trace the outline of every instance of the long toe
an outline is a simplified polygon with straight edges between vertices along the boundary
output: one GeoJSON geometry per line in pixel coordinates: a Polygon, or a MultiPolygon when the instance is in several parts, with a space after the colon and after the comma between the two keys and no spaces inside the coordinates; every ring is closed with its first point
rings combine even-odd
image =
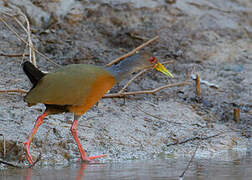
{"type": "Polygon", "coordinates": [[[99,155],[95,156],[91,156],[86,158],[81,158],[77,160],[80,161],[88,163],[92,163],[92,161],[99,158],[105,157],[108,155],[99,155]]]}
{"type": "Polygon", "coordinates": [[[32,157],[29,150],[29,143],[25,142],[24,145],[25,143],[25,147],[26,157],[30,165],[33,165],[33,162],[32,157]]]}
{"type": "Polygon", "coordinates": [[[106,157],[106,155],[96,155],[98,156],[94,156],[88,157],[88,160],[91,161],[98,158],[106,157]]]}

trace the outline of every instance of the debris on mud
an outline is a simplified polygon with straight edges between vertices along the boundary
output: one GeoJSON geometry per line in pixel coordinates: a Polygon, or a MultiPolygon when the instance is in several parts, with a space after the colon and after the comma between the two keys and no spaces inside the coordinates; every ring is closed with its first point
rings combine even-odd
{"type": "MultiPolygon", "coordinates": [[[[78,135],[83,145],[89,153],[109,155],[103,161],[114,161],[139,159],[175,158],[191,155],[197,145],[198,137],[210,137],[222,132],[226,132],[218,136],[203,140],[194,158],[218,158],[227,159],[234,158],[227,152],[232,151],[239,153],[251,150],[252,104],[251,98],[252,86],[252,25],[251,2],[241,0],[220,2],[216,0],[210,2],[206,0],[155,1],[151,0],[141,1],[122,0],[117,2],[108,0],[91,1],[63,0],[56,1],[22,0],[0,1],[0,17],[5,19],[8,23],[23,39],[27,39],[26,33],[13,18],[7,15],[14,6],[26,14],[31,24],[31,37],[34,47],[59,65],[64,65],[74,63],[85,63],[103,65],[133,49],[154,36],[159,35],[159,40],[145,48],[156,56],[160,61],[164,62],[172,59],[175,63],[167,65],[176,78],[169,79],[151,71],[137,79],[128,87],[127,91],[153,89],[160,86],[178,82],[189,81],[188,86],[170,88],[159,92],[154,95],[144,95],[130,96],[124,99],[103,99],[82,117],[78,129],[78,135]],[[201,79],[201,97],[196,97],[195,92],[195,74],[199,74],[201,79]],[[239,120],[234,117],[234,111],[239,108],[239,120]]],[[[45,108],[40,104],[29,109],[23,101],[23,94],[17,93],[0,93],[0,134],[4,134],[5,142],[0,135],[0,158],[16,162],[21,162],[25,160],[23,154],[23,144],[33,126],[35,119],[45,108]]],[[[73,119],[71,114],[48,116],[33,140],[31,153],[36,160],[43,148],[42,157],[38,163],[42,166],[64,164],[78,160],[79,153],[69,130],[73,119]]],[[[20,66],[21,61],[28,58],[29,51],[24,43],[19,40],[0,20],[0,90],[9,89],[29,89],[30,85],[20,66]]],[[[37,54],[37,66],[44,71],[51,71],[57,67],[37,54]]],[[[125,80],[111,90],[112,94],[124,86],[127,81],[125,80]]]]}

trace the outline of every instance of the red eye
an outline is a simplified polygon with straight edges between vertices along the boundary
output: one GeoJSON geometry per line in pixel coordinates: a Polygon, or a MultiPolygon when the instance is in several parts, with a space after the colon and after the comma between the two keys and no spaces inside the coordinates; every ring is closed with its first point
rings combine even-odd
{"type": "Polygon", "coordinates": [[[157,61],[158,60],[154,57],[152,57],[148,60],[152,63],[156,63],[157,61]]]}

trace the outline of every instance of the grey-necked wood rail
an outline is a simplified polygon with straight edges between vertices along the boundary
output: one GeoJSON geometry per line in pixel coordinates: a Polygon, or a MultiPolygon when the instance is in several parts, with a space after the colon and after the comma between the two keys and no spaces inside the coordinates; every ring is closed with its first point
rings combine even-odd
{"type": "Polygon", "coordinates": [[[56,114],[66,112],[70,112],[74,114],[74,119],[70,130],[77,145],[81,156],[81,160],[86,161],[90,161],[97,158],[103,157],[103,155],[88,157],[88,156],[82,147],[77,135],[77,123],[81,116],[87,111],[110,89],[118,82],[127,77],[132,73],[144,68],[152,66],[152,67],[168,76],[173,76],[155,57],[152,57],[150,53],[142,52],[144,53],[137,53],[110,67],[105,67],[86,64],[73,64],[62,67],[53,72],[46,74],[37,69],[33,64],[28,61],[23,63],[23,70],[30,80],[33,86],[24,98],[24,100],[30,106],[40,103],[45,104],[46,108],[43,114],[38,117],[35,123],[34,127],[25,144],[25,151],[28,162],[32,165],[33,161],[29,149],[32,139],[40,125],[43,123],[43,119],[48,115],[56,114]]]}

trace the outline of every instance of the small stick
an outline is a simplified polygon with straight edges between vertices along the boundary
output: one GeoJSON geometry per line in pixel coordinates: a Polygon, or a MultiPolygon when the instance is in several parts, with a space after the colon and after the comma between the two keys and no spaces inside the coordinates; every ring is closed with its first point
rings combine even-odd
{"type": "Polygon", "coordinates": [[[175,83],[166,85],[156,88],[152,90],[137,91],[131,92],[116,93],[106,94],[102,97],[104,98],[118,98],[130,95],[146,94],[154,94],[159,91],[167,88],[178,86],[184,86],[190,84],[187,82],[183,82],[181,83],[175,83]]]}
{"type": "Polygon", "coordinates": [[[18,88],[18,89],[4,90],[0,90],[0,93],[6,93],[13,92],[22,93],[26,93],[29,91],[21,89],[18,88]]]}
{"type": "Polygon", "coordinates": [[[131,79],[128,81],[128,83],[118,92],[120,93],[124,92],[129,85],[138,77],[148,71],[150,69],[145,69],[141,71],[137,74],[131,79]]]}
{"type": "Polygon", "coordinates": [[[160,37],[158,36],[157,36],[153,38],[139,46],[128,53],[112,61],[105,66],[110,66],[118,62],[123,59],[132,55],[137,51],[141,49],[149,44],[154,41],[158,39],[160,37]]]}
{"type": "MultiPolygon", "coordinates": [[[[141,71],[137,74],[131,79],[128,81],[128,83],[118,92],[120,93],[124,92],[126,89],[135,79],[143,74],[149,70],[153,68],[147,68],[149,69],[145,69],[141,71]]],[[[170,64],[174,62],[175,61],[169,61],[162,63],[163,64],[170,64]]]]}
{"type": "Polygon", "coordinates": [[[168,146],[166,147],[180,144],[184,144],[191,141],[200,140],[205,140],[215,137],[219,136],[227,132],[226,130],[226,132],[224,131],[221,132],[211,136],[203,137],[199,137],[197,136],[183,140],[184,141],[179,141],[165,145],[168,146]]]}
{"type": "Polygon", "coordinates": [[[199,98],[201,93],[200,84],[200,78],[198,73],[197,72],[196,79],[196,94],[199,98]]]}
{"type": "Polygon", "coordinates": [[[41,159],[42,155],[41,154],[43,153],[40,152],[39,156],[33,164],[28,166],[18,165],[5,161],[4,161],[0,159],[0,164],[4,164],[12,167],[19,168],[30,168],[34,166],[36,165],[34,164],[37,164],[41,159]]]}
{"type": "MultiPolygon", "coordinates": [[[[125,96],[131,95],[144,94],[153,94],[163,89],[164,89],[177,86],[184,86],[190,84],[187,82],[184,82],[180,83],[176,83],[163,86],[156,88],[152,90],[139,91],[129,92],[116,93],[106,94],[102,97],[104,98],[121,98],[125,96]]],[[[28,93],[28,90],[20,89],[12,89],[10,90],[0,90],[0,93],[7,93],[11,92],[24,93],[28,93]]]]}
{"type": "Polygon", "coordinates": [[[16,57],[29,56],[29,54],[8,54],[0,53],[0,56],[9,57],[16,57]]]}
{"type": "Polygon", "coordinates": [[[23,24],[15,17],[14,18],[16,22],[20,25],[27,34],[29,47],[29,54],[30,62],[34,64],[35,67],[37,67],[36,63],[36,59],[35,55],[34,48],[32,41],[30,28],[30,24],[28,19],[26,15],[20,10],[19,11],[19,12],[24,18],[26,22],[27,26],[27,28],[25,28],[23,24]]]}
{"type": "Polygon", "coordinates": [[[19,166],[6,161],[0,160],[0,163],[3,164],[13,167],[18,168],[25,168],[23,166],[19,166]]]}
{"type": "Polygon", "coordinates": [[[182,180],[184,176],[184,175],[189,168],[192,162],[195,157],[197,151],[199,147],[201,141],[200,140],[197,144],[197,145],[193,154],[185,169],[179,177],[179,179],[181,179],[182,180]]]}
{"type": "Polygon", "coordinates": [[[234,120],[236,123],[240,123],[240,108],[234,108],[233,112],[234,120]]]}
{"type": "MultiPolygon", "coordinates": [[[[22,38],[20,36],[13,28],[9,26],[7,22],[2,18],[0,16],[0,21],[2,21],[9,30],[14,33],[19,40],[25,43],[25,44],[29,46],[29,43],[27,42],[22,38]]],[[[48,61],[59,67],[61,67],[61,66],[46,56],[35,48],[34,47],[30,47],[41,56],[47,60],[48,61]]]]}

